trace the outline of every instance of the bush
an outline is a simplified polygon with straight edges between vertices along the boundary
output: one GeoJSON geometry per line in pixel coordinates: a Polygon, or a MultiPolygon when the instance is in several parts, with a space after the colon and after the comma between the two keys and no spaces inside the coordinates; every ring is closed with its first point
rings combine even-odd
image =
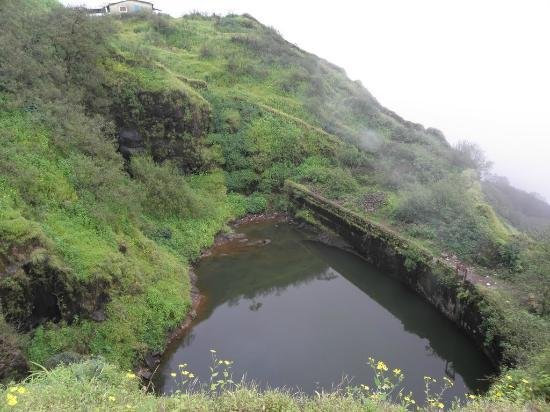
{"type": "Polygon", "coordinates": [[[222,115],[224,120],[224,124],[227,131],[231,133],[235,133],[239,130],[241,123],[241,117],[239,111],[234,109],[225,109],[222,115]]]}
{"type": "Polygon", "coordinates": [[[259,178],[257,174],[253,171],[249,169],[243,169],[226,173],[226,185],[229,191],[233,191],[240,192],[248,194],[254,191],[258,184],[259,178]]]}
{"type": "Polygon", "coordinates": [[[254,193],[247,198],[247,204],[246,208],[248,213],[255,214],[261,213],[267,210],[267,200],[265,196],[259,193],[254,193]]]}
{"type": "Polygon", "coordinates": [[[357,169],[358,168],[365,168],[370,166],[369,160],[365,152],[361,151],[353,146],[347,145],[338,148],[336,152],[336,159],[339,165],[345,168],[357,169]]]}
{"type": "Polygon", "coordinates": [[[474,143],[466,141],[460,141],[454,148],[454,163],[463,168],[476,170],[481,175],[489,171],[493,164],[485,158],[485,155],[479,146],[474,143]]]}
{"type": "Polygon", "coordinates": [[[265,193],[278,192],[284,185],[285,180],[291,175],[293,167],[290,163],[275,163],[263,172],[261,176],[261,180],[259,186],[259,190],[265,193]]]}
{"type": "Polygon", "coordinates": [[[179,174],[178,170],[173,164],[168,161],[160,165],[156,164],[149,156],[135,156],[131,158],[130,171],[133,177],[142,185],[145,195],[144,209],[151,215],[159,218],[174,217],[178,217],[183,218],[193,216],[197,216],[201,214],[202,205],[199,199],[194,192],[189,186],[184,177],[179,174]]]}
{"type": "Polygon", "coordinates": [[[232,193],[228,194],[228,199],[230,204],[231,204],[236,216],[239,217],[243,216],[247,214],[256,214],[265,212],[267,208],[268,202],[266,196],[257,192],[247,196],[237,193],[232,193]]]}
{"type": "Polygon", "coordinates": [[[430,185],[415,185],[403,192],[401,201],[393,212],[394,217],[401,222],[418,225],[422,224],[432,228],[436,233],[443,246],[453,251],[463,258],[484,265],[494,265],[498,263],[498,248],[508,235],[507,231],[494,216],[491,208],[485,204],[479,204],[469,178],[458,176],[439,181],[430,185]],[[479,209],[485,210],[482,214],[479,209]]]}
{"type": "Polygon", "coordinates": [[[357,191],[359,187],[357,183],[349,171],[332,166],[328,159],[320,157],[309,157],[297,168],[297,179],[301,182],[310,183],[321,190],[324,195],[330,198],[337,198],[345,194],[357,191]]]}
{"type": "Polygon", "coordinates": [[[523,267],[521,261],[522,246],[516,237],[511,240],[511,241],[501,244],[498,250],[499,259],[501,264],[506,268],[512,272],[519,272],[523,270],[523,267]]]}

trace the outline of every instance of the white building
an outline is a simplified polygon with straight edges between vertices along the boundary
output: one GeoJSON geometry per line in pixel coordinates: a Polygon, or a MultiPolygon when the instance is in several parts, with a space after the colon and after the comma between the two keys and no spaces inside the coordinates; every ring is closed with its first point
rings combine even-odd
{"type": "Polygon", "coordinates": [[[158,12],[161,10],[155,9],[152,2],[137,0],[124,0],[126,1],[121,1],[110,3],[102,9],[92,9],[88,10],[93,14],[111,14],[120,15],[134,13],[151,13],[158,12]]]}

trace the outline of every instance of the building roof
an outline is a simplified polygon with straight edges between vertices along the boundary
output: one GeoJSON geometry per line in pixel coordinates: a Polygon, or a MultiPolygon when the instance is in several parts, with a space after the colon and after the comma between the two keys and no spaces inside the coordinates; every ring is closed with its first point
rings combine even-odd
{"type": "Polygon", "coordinates": [[[118,1],[110,3],[106,6],[110,6],[114,5],[128,1],[133,1],[141,3],[148,4],[152,6],[153,6],[153,3],[151,2],[139,0],[121,0],[123,1],[118,1]]]}

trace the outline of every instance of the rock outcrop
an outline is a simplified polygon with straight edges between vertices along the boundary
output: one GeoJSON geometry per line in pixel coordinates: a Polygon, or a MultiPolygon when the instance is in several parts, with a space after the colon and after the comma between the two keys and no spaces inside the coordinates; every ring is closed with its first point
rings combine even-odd
{"type": "Polygon", "coordinates": [[[119,152],[128,160],[137,153],[149,153],[156,162],[168,160],[174,161],[181,170],[185,172],[200,170],[203,165],[201,150],[202,140],[209,130],[211,111],[207,102],[184,91],[173,90],[169,91],[149,91],[141,90],[134,93],[128,91],[115,99],[115,105],[111,111],[118,129],[119,152]]]}

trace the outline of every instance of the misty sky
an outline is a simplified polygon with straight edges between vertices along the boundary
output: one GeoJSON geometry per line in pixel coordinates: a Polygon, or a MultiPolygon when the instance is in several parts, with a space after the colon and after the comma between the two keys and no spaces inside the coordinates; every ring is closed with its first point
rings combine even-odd
{"type": "MultiPolygon", "coordinates": [[[[192,11],[227,13],[249,13],[265,24],[275,27],[287,40],[344,68],[352,79],[359,79],[381,103],[407,119],[441,129],[452,143],[465,139],[478,143],[495,164],[494,172],[508,177],[513,184],[528,191],[535,191],[550,199],[550,0],[509,1],[505,0],[376,0],[303,1],[295,0],[157,0],[154,6],[176,17],[192,11]]],[[[65,4],[86,4],[90,6],[103,6],[106,2],[94,0],[64,0],[65,4]]]]}

